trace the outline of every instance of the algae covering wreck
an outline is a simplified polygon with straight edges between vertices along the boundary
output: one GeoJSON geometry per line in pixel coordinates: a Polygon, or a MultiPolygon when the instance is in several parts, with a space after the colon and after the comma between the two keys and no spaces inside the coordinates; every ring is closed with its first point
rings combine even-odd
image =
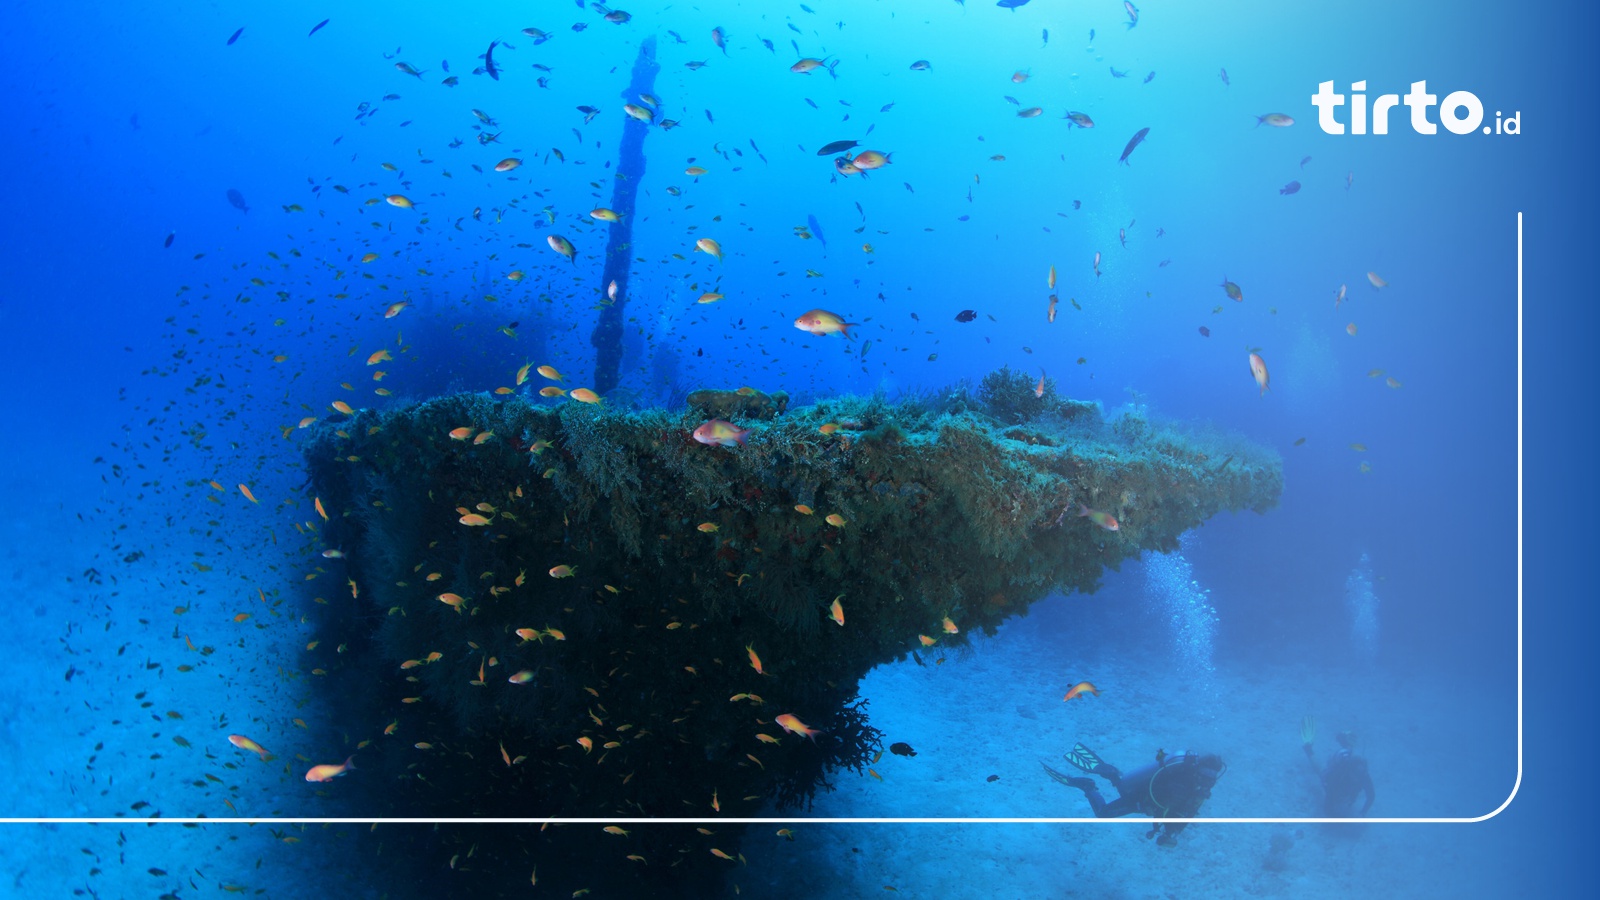
{"type": "Polygon", "coordinates": [[[314,490],[329,513],[327,542],[344,550],[351,586],[320,606],[321,626],[347,642],[340,695],[352,737],[377,735],[356,757],[368,778],[387,777],[391,786],[362,815],[669,816],[749,815],[805,805],[834,769],[863,767],[883,747],[855,687],[871,667],[914,653],[931,663],[1055,590],[1093,592],[1103,571],[1140,552],[1174,549],[1178,536],[1221,510],[1266,510],[1277,502],[1283,482],[1277,455],[1235,439],[1181,432],[1127,413],[1107,422],[1098,405],[1061,399],[1049,383],[1040,397],[1024,375],[1001,370],[980,386],[902,400],[844,397],[793,407],[787,396],[751,390],[695,392],[687,408],[627,410],[588,404],[535,405],[519,397],[461,394],[322,424],[306,449],[314,490]],[[690,436],[706,419],[724,416],[751,430],[744,445],[705,445],[690,436]],[[815,735],[788,732],[778,717],[793,716],[815,735]]]}

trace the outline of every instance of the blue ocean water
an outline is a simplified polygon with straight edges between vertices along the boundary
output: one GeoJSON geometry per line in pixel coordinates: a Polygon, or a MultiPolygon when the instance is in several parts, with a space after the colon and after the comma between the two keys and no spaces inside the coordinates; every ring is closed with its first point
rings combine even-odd
{"type": "MultiPolygon", "coordinates": [[[[794,842],[752,825],[737,869],[693,888],[661,876],[662,895],[915,893],[927,896],[1197,896],[1502,895],[1533,885],[1561,891],[1587,823],[1559,820],[1594,789],[1561,773],[1588,735],[1592,660],[1569,643],[1593,632],[1592,585],[1577,563],[1592,545],[1593,473],[1583,466],[1594,376],[1578,349],[1594,324],[1568,266],[1592,245],[1593,174],[1577,162],[1596,135],[1574,104],[1597,85],[1578,48],[1595,14],[1574,3],[1535,18],[1509,4],[1139,4],[1135,15],[1116,2],[890,2],[634,6],[621,24],[588,4],[483,4],[463,12],[424,4],[12,5],[1,42],[8,208],[0,266],[0,345],[9,375],[0,408],[17,426],[0,482],[13,610],[3,703],[7,816],[324,815],[299,772],[261,764],[224,741],[236,728],[313,762],[336,762],[339,723],[308,698],[306,561],[288,548],[308,511],[298,422],[338,400],[369,408],[509,385],[524,362],[555,364],[572,387],[592,383],[607,227],[587,213],[610,202],[630,70],[647,36],[659,61],[633,226],[617,404],[677,404],[698,385],[787,390],[801,403],[843,394],[934,392],[1008,365],[1117,415],[1203,423],[1277,450],[1286,488],[1275,510],[1214,518],[1171,553],[1124,566],[1095,595],[1052,597],[943,666],[884,665],[862,685],[875,724],[920,753],[885,757],[881,780],[846,772],[812,812],[829,816],[1090,816],[1084,797],[1039,773],[1080,740],[1128,770],[1160,750],[1215,749],[1230,762],[1204,813],[1232,817],[1311,817],[1321,804],[1298,729],[1312,715],[1324,758],[1337,731],[1354,730],[1374,773],[1377,817],[1475,817],[1497,809],[1517,784],[1517,214],[1527,216],[1529,531],[1528,762],[1515,804],[1484,825],[1194,825],[1168,850],[1135,821],[1070,825],[796,825],[794,842]],[[1521,136],[1417,135],[1396,116],[1389,136],[1324,135],[1309,99],[1321,80],[1397,94],[1424,77],[1433,93],[1472,90],[1493,114],[1520,109],[1521,136]],[[890,156],[880,169],[842,176],[819,147],[845,139],[890,156]],[[861,323],[851,340],[796,331],[793,318],[818,307],[861,323]],[[1103,693],[1062,705],[1061,692],[1084,677],[1103,693]],[[397,357],[380,383],[366,360],[384,348],[397,357]],[[1250,352],[1266,360],[1270,390],[1251,379],[1250,352]],[[492,40],[500,78],[476,72],[492,40]],[[570,262],[546,244],[555,233],[577,248],[570,262]]],[[[289,898],[321,890],[510,892],[528,881],[522,856],[472,857],[473,839],[404,827],[15,825],[3,851],[17,894],[127,896],[231,887],[289,898]]],[[[543,887],[570,894],[586,883],[549,860],[543,887]]]]}

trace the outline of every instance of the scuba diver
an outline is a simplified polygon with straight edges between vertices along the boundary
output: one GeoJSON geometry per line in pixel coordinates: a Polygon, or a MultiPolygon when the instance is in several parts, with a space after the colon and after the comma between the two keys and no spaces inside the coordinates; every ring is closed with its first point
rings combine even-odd
{"type": "Polygon", "coordinates": [[[1341,818],[1364,817],[1370,809],[1375,799],[1375,792],[1366,759],[1355,753],[1356,737],[1352,731],[1340,731],[1335,737],[1341,749],[1330,756],[1325,766],[1318,770],[1313,745],[1316,731],[1314,718],[1307,716],[1302,723],[1301,735],[1305,754],[1310,764],[1321,780],[1325,794],[1324,811],[1328,817],[1341,818]],[[1354,812],[1357,795],[1364,795],[1364,802],[1359,812],[1354,812]]]}
{"type": "MultiPolygon", "coordinates": [[[[1198,754],[1191,751],[1170,755],[1158,749],[1155,762],[1125,774],[1103,760],[1080,742],[1064,756],[1070,764],[1087,773],[1104,778],[1119,791],[1118,799],[1108,802],[1101,795],[1095,782],[1089,778],[1065,776],[1044,764],[1044,770],[1057,782],[1081,790],[1090,803],[1097,818],[1113,818],[1136,813],[1158,818],[1193,818],[1226,768],[1220,756],[1213,754],[1198,754]]],[[[1176,847],[1176,836],[1188,823],[1159,823],[1145,837],[1157,837],[1158,846],[1176,847]]]]}

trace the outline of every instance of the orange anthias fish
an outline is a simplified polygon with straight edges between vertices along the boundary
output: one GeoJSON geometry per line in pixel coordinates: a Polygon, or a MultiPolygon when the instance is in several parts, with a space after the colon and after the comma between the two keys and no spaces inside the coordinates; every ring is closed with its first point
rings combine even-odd
{"type": "Polygon", "coordinates": [[[835,598],[830,607],[830,616],[838,625],[843,626],[845,622],[841,602],[842,595],[835,598]]]}
{"type": "Polygon", "coordinates": [[[264,761],[269,761],[274,757],[256,742],[249,738],[241,735],[228,735],[228,741],[236,747],[255,753],[264,761]]]}
{"type": "Polygon", "coordinates": [[[816,729],[809,728],[795,716],[791,714],[783,714],[776,717],[774,721],[786,731],[809,738],[815,742],[814,735],[821,732],[816,729]]]}
{"type": "Polygon", "coordinates": [[[548,235],[547,242],[554,251],[567,258],[575,264],[575,247],[565,238],[558,235],[548,235]]]}
{"type": "Polygon", "coordinates": [[[1115,517],[1108,513],[1090,509],[1080,503],[1079,517],[1087,517],[1096,524],[1108,531],[1117,531],[1121,528],[1115,517]]]}
{"type": "Polygon", "coordinates": [[[1098,697],[1100,692],[1091,682],[1083,681],[1072,686],[1064,697],[1064,702],[1086,695],[1092,695],[1098,697]]]}
{"type": "Polygon", "coordinates": [[[1035,396],[1042,399],[1045,391],[1045,373],[1043,369],[1041,369],[1041,376],[1034,390],[1035,396]]]}
{"type": "Polygon", "coordinates": [[[1249,356],[1249,364],[1251,372],[1260,389],[1260,394],[1264,396],[1265,391],[1269,388],[1270,378],[1268,370],[1262,357],[1252,352],[1249,356]]]}
{"type": "Polygon", "coordinates": [[[744,446],[751,430],[741,428],[729,422],[719,419],[712,419],[695,428],[691,436],[698,443],[715,446],[744,446]]]}
{"type": "Polygon", "coordinates": [[[352,771],[356,768],[353,764],[353,754],[340,765],[326,764],[312,767],[305,775],[305,780],[309,782],[326,782],[343,775],[348,771],[352,771]]]}
{"type": "Polygon", "coordinates": [[[752,668],[760,675],[765,675],[763,667],[760,659],[752,645],[747,645],[747,650],[752,668]]]}
{"type": "Polygon", "coordinates": [[[814,309],[799,316],[794,322],[796,328],[817,336],[826,336],[833,333],[843,334],[847,338],[851,337],[849,329],[859,324],[845,322],[841,316],[822,309],[814,309]]]}

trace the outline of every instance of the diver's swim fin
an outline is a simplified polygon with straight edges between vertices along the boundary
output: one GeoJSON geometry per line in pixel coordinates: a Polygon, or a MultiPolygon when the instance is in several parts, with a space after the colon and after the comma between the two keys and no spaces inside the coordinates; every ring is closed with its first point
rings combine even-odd
{"type": "Polygon", "coordinates": [[[1314,717],[1307,716],[1302,719],[1301,732],[1302,743],[1308,745],[1313,743],[1316,735],[1316,725],[1314,717]]]}
{"type": "Polygon", "coordinates": [[[1051,778],[1057,782],[1066,786],[1073,787],[1077,786],[1071,783],[1075,780],[1066,776],[1041,762],[1042,767],[1051,778]]]}
{"type": "Polygon", "coordinates": [[[1104,765],[1103,761],[1091,750],[1081,743],[1076,743],[1072,750],[1064,754],[1064,758],[1071,764],[1087,773],[1094,774],[1097,767],[1104,765]]]}

